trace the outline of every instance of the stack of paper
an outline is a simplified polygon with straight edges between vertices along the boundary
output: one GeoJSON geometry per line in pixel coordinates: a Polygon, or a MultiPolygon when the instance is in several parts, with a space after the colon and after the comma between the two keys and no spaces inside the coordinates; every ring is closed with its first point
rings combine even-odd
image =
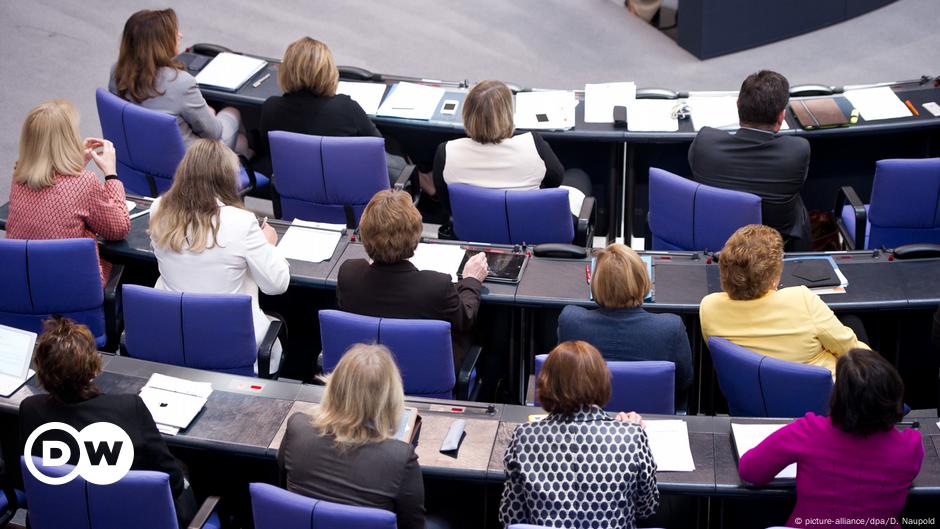
{"type": "Polygon", "coordinates": [[[199,85],[212,87],[230,91],[236,91],[254,75],[267,65],[266,61],[252,57],[224,52],[219,54],[198,73],[195,79],[199,85]]]}
{"type": "Polygon", "coordinates": [[[585,84],[584,101],[584,122],[589,123],[613,123],[613,107],[618,106],[630,107],[636,99],[636,86],[634,82],[614,82],[616,83],[585,84]]]}
{"type": "Polygon", "coordinates": [[[175,436],[181,429],[185,429],[202,409],[213,390],[209,382],[196,382],[154,373],[139,394],[150,412],[159,430],[163,433],[175,436]]]}
{"type": "Polygon", "coordinates": [[[371,116],[376,114],[386,90],[386,85],[382,83],[359,82],[339,81],[337,89],[337,93],[347,95],[360,105],[366,113],[371,116]]]}
{"type": "Polygon", "coordinates": [[[578,102],[573,91],[537,91],[533,92],[521,92],[515,95],[515,109],[514,122],[517,129],[567,129],[575,127],[575,112],[578,102]]]}
{"type": "Polygon", "coordinates": [[[310,222],[295,219],[279,242],[277,246],[281,254],[288,259],[317,263],[329,260],[332,256],[345,228],[345,225],[329,224],[310,222]]]}
{"type": "Polygon", "coordinates": [[[867,121],[907,117],[913,116],[911,112],[890,87],[879,87],[846,91],[844,95],[860,113],[861,117],[867,121]]]}
{"type": "MultiPolygon", "coordinates": [[[[737,451],[739,458],[762,442],[769,436],[787,424],[775,423],[745,424],[731,422],[733,440],[737,451]]],[[[792,479],[796,477],[797,467],[796,462],[785,468],[774,477],[777,479],[792,479]]]]}
{"type": "Polygon", "coordinates": [[[628,108],[627,122],[629,131],[670,132],[678,132],[678,120],[671,115],[678,102],[674,100],[639,99],[633,102],[628,108]]]}
{"type": "Polygon", "coordinates": [[[465,254],[465,250],[461,246],[453,244],[435,244],[419,243],[414,255],[410,260],[415,267],[420,270],[430,270],[439,272],[450,275],[453,282],[458,281],[457,272],[465,254]]]}
{"type": "Polygon", "coordinates": [[[392,87],[391,91],[376,111],[376,115],[386,117],[393,117],[409,119],[430,120],[437,108],[446,91],[442,88],[406,82],[400,82],[392,87]]]}
{"type": "Polygon", "coordinates": [[[691,117],[694,130],[698,131],[705,126],[722,129],[739,129],[739,120],[737,108],[737,96],[690,96],[687,101],[691,111],[691,117]]]}
{"type": "Polygon", "coordinates": [[[658,471],[667,471],[690,472],[696,470],[691,450],[687,425],[683,420],[645,420],[645,429],[649,443],[658,471]]]}

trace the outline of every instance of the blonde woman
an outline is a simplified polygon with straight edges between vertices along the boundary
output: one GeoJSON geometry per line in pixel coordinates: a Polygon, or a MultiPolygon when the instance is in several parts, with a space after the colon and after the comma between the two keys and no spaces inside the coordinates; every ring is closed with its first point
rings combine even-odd
{"type": "Polygon", "coordinates": [[[400,373],[387,348],[380,345],[356,344],[346,352],[328,379],[322,400],[314,417],[301,413],[294,414],[289,420],[277,457],[288,490],[307,496],[338,503],[384,509],[396,513],[398,529],[420,529],[425,527],[424,492],[421,471],[412,445],[393,438],[402,416],[404,395],[400,373]]]}
{"type": "MultiPolygon", "coordinates": [[[[150,235],[160,272],[155,288],[179,292],[214,293],[239,293],[251,296],[256,340],[262,340],[272,320],[260,309],[258,300],[259,290],[272,296],[286,291],[290,280],[289,262],[276,250],[277,234],[269,225],[257,221],[254,214],[244,208],[237,192],[236,176],[238,169],[238,159],[233,152],[216,140],[198,140],[189,149],[177,168],[171,188],[151,206],[150,235]]],[[[281,348],[275,345],[271,358],[271,373],[276,371],[280,361],[281,348]]]]}
{"type": "MultiPolygon", "coordinates": [[[[115,151],[111,142],[97,138],[82,139],[79,134],[77,111],[69,101],[55,100],[43,103],[31,110],[23,124],[20,137],[19,156],[13,171],[13,184],[10,191],[7,237],[13,239],[102,238],[106,240],[122,240],[130,229],[123,185],[116,177],[115,151]],[[91,160],[106,176],[103,184],[93,172],[84,169],[91,160]]],[[[110,264],[99,259],[103,284],[110,273],[110,264]]]]}

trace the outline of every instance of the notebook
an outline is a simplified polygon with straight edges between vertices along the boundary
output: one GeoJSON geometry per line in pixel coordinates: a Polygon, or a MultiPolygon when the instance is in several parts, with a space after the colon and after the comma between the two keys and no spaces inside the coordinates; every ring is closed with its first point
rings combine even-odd
{"type": "Polygon", "coordinates": [[[420,429],[421,419],[417,409],[413,407],[404,407],[402,417],[394,436],[397,439],[410,444],[414,444],[420,429]]]}
{"type": "Polygon", "coordinates": [[[489,270],[486,279],[488,281],[514,284],[519,282],[523,271],[528,261],[528,256],[522,253],[514,253],[508,250],[472,249],[467,249],[461,262],[458,269],[458,276],[463,278],[463,269],[469,258],[481,251],[485,253],[487,260],[489,270]]]}
{"type": "Polygon", "coordinates": [[[851,117],[845,113],[834,98],[821,98],[819,99],[804,99],[791,101],[790,108],[799,125],[804,129],[829,128],[833,127],[846,126],[853,124],[851,117]]]}
{"type": "Polygon", "coordinates": [[[163,433],[174,435],[188,426],[205,405],[212,391],[212,385],[207,382],[196,382],[154,373],[142,389],[139,394],[150,412],[159,430],[163,433]]]}
{"type": "Polygon", "coordinates": [[[819,256],[815,257],[791,258],[784,259],[783,268],[780,281],[779,288],[798,286],[805,286],[811,289],[826,287],[844,286],[840,277],[837,272],[837,266],[832,258],[828,256],[819,256]]]}
{"type": "MultiPolygon", "coordinates": [[[[787,424],[785,423],[769,423],[747,424],[737,423],[731,422],[732,436],[732,441],[734,445],[738,460],[744,454],[758,445],[762,442],[769,436],[787,424]]],[[[782,470],[775,476],[774,481],[781,480],[790,480],[795,479],[797,471],[797,464],[793,463],[782,470]]]]}
{"type": "Polygon", "coordinates": [[[34,371],[29,368],[32,358],[37,334],[35,333],[11,327],[0,325],[0,396],[7,397],[12,395],[34,375],[34,371]]]}
{"type": "Polygon", "coordinates": [[[195,76],[198,85],[230,91],[236,91],[250,79],[267,65],[267,62],[261,59],[225,52],[221,52],[195,76]]]}

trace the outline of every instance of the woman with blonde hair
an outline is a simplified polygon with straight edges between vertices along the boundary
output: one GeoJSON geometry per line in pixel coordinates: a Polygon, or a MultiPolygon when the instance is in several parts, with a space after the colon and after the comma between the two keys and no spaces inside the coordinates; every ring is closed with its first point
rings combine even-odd
{"type": "Polygon", "coordinates": [[[397,517],[397,526],[402,529],[420,529],[425,527],[424,492],[421,471],[412,445],[394,438],[403,414],[404,395],[400,373],[388,349],[380,345],[356,344],[343,355],[332,374],[326,377],[326,389],[314,417],[299,412],[290,417],[277,457],[282,477],[288,490],[310,497],[343,504],[379,508],[394,512],[397,517]]]}
{"type": "MultiPolygon", "coordinates": [[[[149,233],[160,272],[155,288],[179,292],[214,293],[237,293],[251,295],[256,342],[263,339],[272,320],[262,312],[258,301],[259,289],[270,296],[286,292],[290,279],[289,264],[276,248],[277,234],[266,222],[259,223],[252,212],[245,209],[237,192],[236,180],[238,161],[234,153],[216,140],[198,140],[189,149],[177,168],[171,188],[151,206],[149,233]]],[[[277,372],[281,350],[277,345],[272,351],[270,372],[277,372]]]]}
{"type": "MultiPolygon", "coordinates": [[[[53,100],[41,104],[31,110],[22,126],[19,145],[19,156],[14,168],[9,200],[9,215],[6,229],[8,239],[102,238],[106,240],[121,240],[126,236],[130,228],[123,184],[117,178],[114,146],[109,141],[98,138],[80,138],[78,125],[79,117],[74,105],[65,100],[53,100]],[[91,160],[106,176],[103,184],[93,172],[84,169],[91,160]]],[[[110,274],[110,263],[99,259],[103,285],[110,274]]]]}

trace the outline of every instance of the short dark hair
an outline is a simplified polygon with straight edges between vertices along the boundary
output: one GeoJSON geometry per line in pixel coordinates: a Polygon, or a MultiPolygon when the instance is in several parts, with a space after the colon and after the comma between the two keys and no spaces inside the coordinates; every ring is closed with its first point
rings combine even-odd
{"type": "Polygon", "coordinates": [[[741,86],[737,101],[739,119],[742,124],[770,125],[775,124],[780,111],[784,110],[789,100],[789,82],[782,74],[768,70],[762,70],[748,76],[744,81],[741,86]]]}
{"type": "Polygon", "coordinates": [[[598,350],[585,341],[567,341],[559,344],[549,355],[542,367],[537,380],[538,395],[543,408],[550,413],[572,414],[585,406],[594,405],[601,407],[605,406],[611,397],[611,374],[598,350]]]}
{"type": "Polygon", "coordinates": [[[56,315],[44,323],[44,330],[37,340],[35,355],[36,374],[41,385],[54,398],[68,402],[88,399],[100,392],[92,380],[101,372],[101,359],[97,352],[95,338],[87,327],[72,320],[56,315]]]}
{"type": "Polygon", "coordinates": [[[844,432],[863,436],[890,430],[903,416],[903,406],[904,384],[896,369],[878,353],[867,349],[857,348],[840,357],[836,366],[836,380],[830,399],[830,417],[833,424],[844,432]]]}

